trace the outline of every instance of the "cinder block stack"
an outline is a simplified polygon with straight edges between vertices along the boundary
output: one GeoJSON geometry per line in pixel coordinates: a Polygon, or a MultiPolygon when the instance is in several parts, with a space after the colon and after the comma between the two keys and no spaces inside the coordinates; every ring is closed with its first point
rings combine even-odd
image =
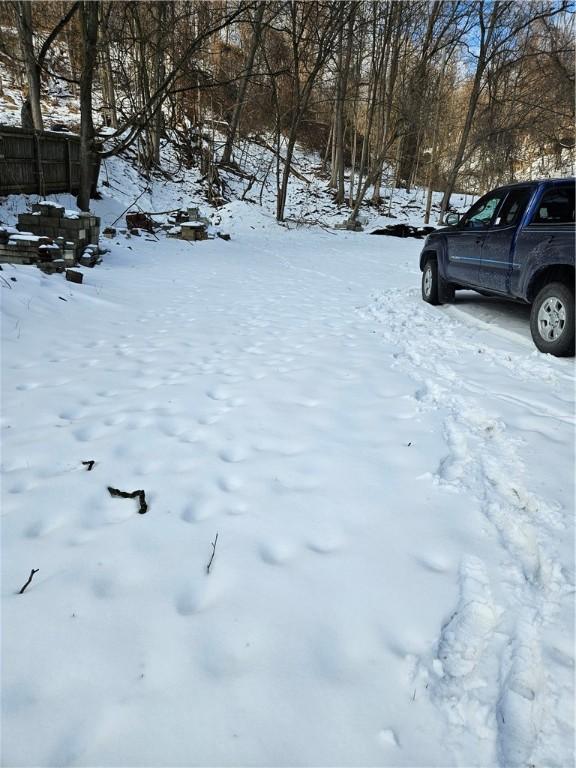
{"type": "Polygon", "coordinates": [[[62,250],[58,244],[54,244],[51,238],[37,235],[29,232],[21,232],[11,227],[0,227],[0,262],[22,264],[32,264],[63,259],[62,250]]]}
{"type": "Polygon", "coordinates": [[[199,221],[187,221],[180,224],[181,234],[180,236],[182,240],[197,241],[208,239],[206,223],[199,221]]]}
{"type": "Polygon", "coordinates": [[[66,260],[73,260],[79,257],[88,245],[98,243],[100,232],[100,219],[87,212],[80,212],[66,211],[63,207],[48,201],[42,201],[32,206],[32,213],[20,214],[18,218],[18,230],[52,238],[60,247],[66,260]]]}

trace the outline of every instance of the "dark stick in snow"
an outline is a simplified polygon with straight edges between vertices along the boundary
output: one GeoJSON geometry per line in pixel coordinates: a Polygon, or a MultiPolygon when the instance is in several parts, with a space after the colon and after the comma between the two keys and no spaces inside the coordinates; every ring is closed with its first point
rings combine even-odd
{"type": "Polygon", "coordinates": [[[94,460],[90,460],[88,461],[82,461],[82,465],[86,466],[87,470],[87,471],[91,471],[93,468],[95,464],[95,462],[94,460]]]}
{"type": "Polygon", "coordinates": [[[30,573],[30,575],[27,581],[20,590],[18,594],[23,594],[24,592],[31,582],[34,576],[39,570],[40,569],[32,569],[30,573]]]}
{"type": "Polygon", "coordinates": [[[108,486],[108,490],[111,496],[119,497],[124,498],[139,498],[140,507],[138,511],[140,515],[147,512],[148,507],[147,503],[145,499],[145,490],[138,490],[131,492],[127,492],[116,489],[108,486]]]}
{"type": "Polygon", "coordinates": [[[207,574],[209,574],[211,565],[214,558],[216,548],[218,537],[218,531],[217,533],[214,542],[210,543],[213,549],[212,554],[206,568],[207,574]]]}

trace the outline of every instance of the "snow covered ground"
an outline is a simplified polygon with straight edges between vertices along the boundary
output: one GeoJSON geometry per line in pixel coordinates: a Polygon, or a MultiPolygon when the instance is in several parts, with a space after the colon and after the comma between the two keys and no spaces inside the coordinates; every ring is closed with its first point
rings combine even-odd
{"type": "Polygon", "coordinates": [[[433,309],[419,299],[418,241],[307,229],[287,230],[240,201],[220,214],[233,240],[196,243],[119,236],[101,267],[84,271],[83,286],[29,268],[4,265],[2,287],[3,520],[2,547],[3,765],[10,766],[369,766],[573,766],[574,600],[574,364],[535,352],[523,309],[463,293],[454,306],[433,309]],[[106,487],[145,491],[150,510],[139,516],[137,500],[112,498],[106,487]],[[16,594],[33,568],[40,569],[24,594],[16,594]]]}

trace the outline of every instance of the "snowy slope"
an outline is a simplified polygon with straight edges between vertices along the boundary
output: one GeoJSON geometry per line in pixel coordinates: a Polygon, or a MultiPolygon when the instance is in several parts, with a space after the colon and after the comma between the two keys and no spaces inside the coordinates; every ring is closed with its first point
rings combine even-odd
{"type": "MultiPolygon", "coordinates": [[[[248,203],[234,202],[219,213],[233,240],[198,243],[118,237],[101,267],[86,271],[82,287],[27,267],[3,267],[2,278],[3,465],[3,764],[7,766],[368,765],[406,766],[573,765],[573,531],[573,361],[544,357],[532,347],[523,309],[463,294],[453,306],[432,309],[419,300],[418,241],[281,227],[248,203]],[[106,487],[145,491],[150,511],[138,516],[136,500],[111,498],[106,487]],[[16,594],[34,567],[40,569],[23,595],[16,594]],[[205,570],[219,534],[209,575],[205,570]],[[91,473],[80,462],[96,460],[91,473]]],[[[96,204],[108,222],[123,210],[110,198],[96,204]]],[[[149,204],[164,205],[176,192],[154,188],[149,204]]]]}

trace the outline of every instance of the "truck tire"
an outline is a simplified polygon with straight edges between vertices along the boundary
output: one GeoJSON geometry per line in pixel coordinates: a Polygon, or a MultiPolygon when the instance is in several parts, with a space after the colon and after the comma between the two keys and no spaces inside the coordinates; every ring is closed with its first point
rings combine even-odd
{"type": "Polygon", "coordinates": [[[554,282],[546,285],[539,291],[531,307],[530,326],[533,340],[536,346],[540,351],[560,357],[573,356],[575,351],[575,303],[574,294],[568,286],[559,282],[554,282]]]}
{"type": "Polygon", "coordinates": [[[425,263],[422,275],[422,297],[424,301],[433,305],[439,305],[445,303],[449,303],[454,301],[454,290],[453,286],[447,283],[439,276],[437,260],[434,258],[429,258],[425,263]]]}
{"type": "Polygon", "coordinates": [[[432,305],[437,305],[441,303],[439,299],[439,286],[438,267],[436,259],[430,258],[425,263],[422,274],[422,299],[426,302],[432,305]]]}

